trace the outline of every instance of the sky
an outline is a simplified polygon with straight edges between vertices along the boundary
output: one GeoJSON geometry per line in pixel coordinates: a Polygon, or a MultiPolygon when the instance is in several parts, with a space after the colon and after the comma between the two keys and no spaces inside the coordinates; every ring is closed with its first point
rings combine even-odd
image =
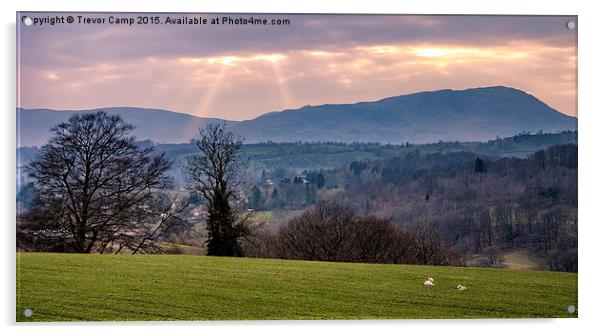
{"type": "MultiPolygon", "coordinates": [[[[576,116],[577,29],[567,29],[567,23],[577,17],[545,16],[414,16],[392,15],[289,15],[227,14],[232,18],[289,19],[289,25],[185,25],[165,24],[129,25],[108,23],[109,17],[135,18],[141,14],[20,13],[31,18],[84,15],[89,18],[105,18],[105,24],[49,24],[27,26],[18,21],[17,35],[18,79],[18,107],[68,110],[120,106],[159,108],[200,116],[237,120],[251,119],[267,112],[331,103],[353,103],[418,92],[502,85],[524,90],[561,112],[576,116]]],[[[221,19],[226,14],[151,14],[164,22],[166,18],[196,17],[221,19]]]]}

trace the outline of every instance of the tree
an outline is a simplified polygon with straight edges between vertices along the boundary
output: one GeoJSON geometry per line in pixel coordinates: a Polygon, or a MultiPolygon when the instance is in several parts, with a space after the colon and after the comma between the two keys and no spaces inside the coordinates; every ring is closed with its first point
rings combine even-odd
{"type": "Polygon", "coordinates": [[[316,184],[319,190],[320,189],[325,185],[325,178],[322,171],[320,171],[316,178],[316,184]]]}
{"type": "Polygon", "coordinates": [[[352,208],[333,202],[320,201],[316,206],[290,221],[279,229],[277,233],[271,234],[264,231],[263,235],[258,235],[250,247],[255,247],[255,256],[264,256],[291,259],[347,262],[382,263],[416,263],[416,242],[413,236],[395,227],[390,220],[382,219],[371,216],[357,216],[352,208]]]}
{"type": "Polygon", "coordinates": [[[333,202],[321,202],[313,208],[304,212],[302,215],[292,220],[280,229],[279,234],[282,245],[279,253],[282,258],[327,261],[342,261],[344,257],[348,254],[349,249],[346,247],[346,243],[351,237],[349,228],[354,218],[354,213],[352,209],[333,202]]]}
{"type": "Polygon", "coordinates": [[[108,236],[104,238],[99,249],[99,253],[104,253],[107,248],[116,248],[115,253],[119,253],[122,249],[126,248],[130,250],[132,254],[143,253],[160,253],[167,249],[163,243],[169,234],[175,230],[187,229],[193,226],[183,218],[189,213],[190,205],[190,199],[186,196],[171,195],[165,192],[157,192],[150,197],[144,205],[134,207],[129,214],[130,219],[126,221],[124,232],[108,236]]]}
{"type": "Polygon", "coordinates": [[[277,203],[279,199],[279,195],[278,190],[277,188],[274,188],[271,195],[271,200],[272,198],[273,203],[277,203]]]}
{"type": "Polygon", "coordinates": [[[240,170],[237,157],[242,145],[242,139],[233,133],[226,130],[225,124],[217,123],[207,125],[206,129],[201,129],[195,142],[201,153],[190,157],[183,163],[185,168],[195,184],[195,190],[199,191],[205,199],[208,214],[207,223],[208,238],[206,242],[207,248],[207,255],[226,256],[242,256],[242,251],[239,244],[239,239],[248,234],[247,221],[232,205],[233,201],[240,200],[239,195],[242,185],[240,170]]]}
{"type": "Polygon", "coordinates": [[[150,212],[144,213],[140,211],[159,190],[169,185],[169,180],[165,175],[171,164],[163,155],[154,154],[152,147],[140,148],[131,134],[133,126],[124,122],[119,115],[109,115],[103,111],[91,113],[76,114],[67,121],[50,128],[53,135],[40,150],[39,158],[25,168],[39,194],[30,220],[37,223],[30,226],[33,230],[20,231],[24,234],[39,236],[55,248],[69,252],[88,253],[107,246],[111,242],[120,245],[128,244],[123,238],[139,237],[140,220],[133,220],[133,212],[138,212],[138,218],[151,219],[150,212]]]}
{"type": "Polygon", "coordinates": [[[189,200],[191,204],[202,204],[204,201],[204,199],[200,193],[196,191],[192,191],[189,195],[189,200]]]}
{"type": "Polygon", "coordinates": [[[367,164],[366,162],[358,161],[353,161],[350,165],[349,167],[350,169],[357,178],[358,181],[361,181],[361,175],[363,171],[367,168],[367,164]]]}
{"type": "Polygon", "coordinates": [[[474,172],[477,173],[485,173],[486,171],[486,169],[483,160],[479,157],[476,158],[474,172]]]}
{"type": "Polygon", "coordinates": [[[311,184],[312,183],[306,182],[305,185],[306,194],[305,195],[305,204],[315,204],[316,200],[316,187],[311,184]]]}
{"type": "Polygon", "coordinates": [[[438,235],[430,226],[426,226],[416,233],[416,256],[418,264],[427,265],[463,265],[462,260],[457,257],[458,256],[442,244],[438,235]]]}
{"type": "Polygon", "coordinates": [[[260,207],[262,205],[263,201],[262,193],[259,187],[255,186],[254,186],[251,191],[250,206],[255,209],[260,207]]]}
{"type": "Polygon", "coordinates": [[[266,183],[268,179],[267,178],[266,172],[264,168],[262,171],[261,178],[261,183],[264,184],[266,183]]]}

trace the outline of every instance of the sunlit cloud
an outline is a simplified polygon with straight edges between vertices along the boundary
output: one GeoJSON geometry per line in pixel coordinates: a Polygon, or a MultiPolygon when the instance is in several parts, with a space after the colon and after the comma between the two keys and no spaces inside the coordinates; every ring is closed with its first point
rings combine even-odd
{"type": "Polygon", "coordinates": [[[61,78],[54,72],[47,72],[45,76],[46,79],[52,81],[58,80],[61,78]]]}
{"type": "Polygon", "coordinates": [[[492,55],[488,50],[472,49],[452,48],[418,48],[411,50],[415,55],[421,57],[451,57],[449,56],[458,57],[475,56],[484,57],[492,55]]]}
{"type": "MultiPolygon", "coordinates": [[[[168,109],[200,116],[239,120],[253,118],[266,112],[327,103],[351,103],[428,90],[466,88],[497,85],[511,86],[531,93],[560,111],[569,114],[576,114],[576,41],[564,36],[565,30],[551,30],[548,36],[543,28],[528,30],[532,21],[523,21],[523,30],[519,30],[515,21],[495,20],[495,28],[473,29],[487,21],[448,17],[403,17],[399,19],[364,21],[348,27],[350,33],[321,17],[313,17],[293,32],[287,32],[288,40],[273,31],[266,35],[254,35],[253,44],[231,32],[229,41],[222,35],[205,35],[204,43],[183,43],[190,35],[169,35],[167,30],[137,31],[135,37],[142,49],[154,41],[149,35],[162,34],[161,45],[140,54],[138,49],[129,49],[130,30],[112,29],[89,35],[96,41],[94,45],[83,42],[69,54],[63,51],[69,49],[69,39],[60,38],[60,49],[39,39],[22,42],[21,50],[35,50],[46,53],[48,61],[22,59],[19,106],[64,109],[78,109],[108,106],[136,106],[168,109]],[[100,57],[95,51],[98,43],[115,52],[100,57]],[[392,29],[400,24],[408,24],[407,29],[392,29]]],[[[541,26],[553,27],[546,19],[541,26]]]]}
{"type": "Polygon", "coordinates": [[[391,45],[379,45],[375,46],[361,47],[356,48],[361,51],[367,51],[372,53],[381,54],[397,54],[402,53],[403,50],[395,46],[391,45]]]}
{"type": "Polygon", "coordinates": [[[345,54],[341,52],[335,52],[319,50],[312,50],[304,52],[309,56],[318,57],[326,57],[341,56],[345,54]]]}
{"type": "Polygon", "coordinates": [[[211,64],[221,64],[225,65],[230,66],[234,65],[238,63],[258,61],[266,61],[274,63],[282,60],[286,58],[286,56],[281,54],[256,54],[258,55],[246,56],[237,56],[231,55],[216,57],[209,57],[205,58],[195,57],[186,57],[180,58],[180,62],[188,64],[196,64],[204,62],[211,64]]]}

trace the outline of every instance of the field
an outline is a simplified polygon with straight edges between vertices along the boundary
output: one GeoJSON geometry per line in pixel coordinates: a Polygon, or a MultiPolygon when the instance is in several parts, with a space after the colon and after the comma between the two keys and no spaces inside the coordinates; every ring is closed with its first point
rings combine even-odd
{"type": "Polygon", "coordinates": [[[390,319],[423,318],[572,317],[566,311],[568,305],[577,305],[577,274],[519,270],[416,266],[359,264],[174,255],[91,255],[36,253],[17,253],[17,321],[140,320],[221,320],[244,319],[390,319]],[[428,288],[421,283],[428,277],[433,277],[436,285],[428,288]],[[34,311],[30,319],[22,316],[26,307],[34,311]],[[468,292],[456,291],[457,284],[468,286],[468,292]]]}

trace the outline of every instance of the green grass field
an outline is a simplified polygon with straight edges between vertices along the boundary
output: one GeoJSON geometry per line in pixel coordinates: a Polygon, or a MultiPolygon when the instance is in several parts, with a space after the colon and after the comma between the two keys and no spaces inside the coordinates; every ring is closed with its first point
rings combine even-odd
{"type": "Polygon", "coordinates": [[[541,317],[568,317],[566,310],[568,305],[577,305],[577,274],[516,270],[392,265],[358,264],[174,255],[95,255],[32,253],[17,253],[17,321],[140,320],[320,319],[371,319],[450,318],[541,317]],[[423,287],[423,281],[428,277],[434,277],[435,287],[423,287]],[[33,309],[33,315],[30,319],[22,316],[25,308],[33,309]],[[460,292],[455,289],[458,284],[467,285],[468,291],[460,292]]]}

